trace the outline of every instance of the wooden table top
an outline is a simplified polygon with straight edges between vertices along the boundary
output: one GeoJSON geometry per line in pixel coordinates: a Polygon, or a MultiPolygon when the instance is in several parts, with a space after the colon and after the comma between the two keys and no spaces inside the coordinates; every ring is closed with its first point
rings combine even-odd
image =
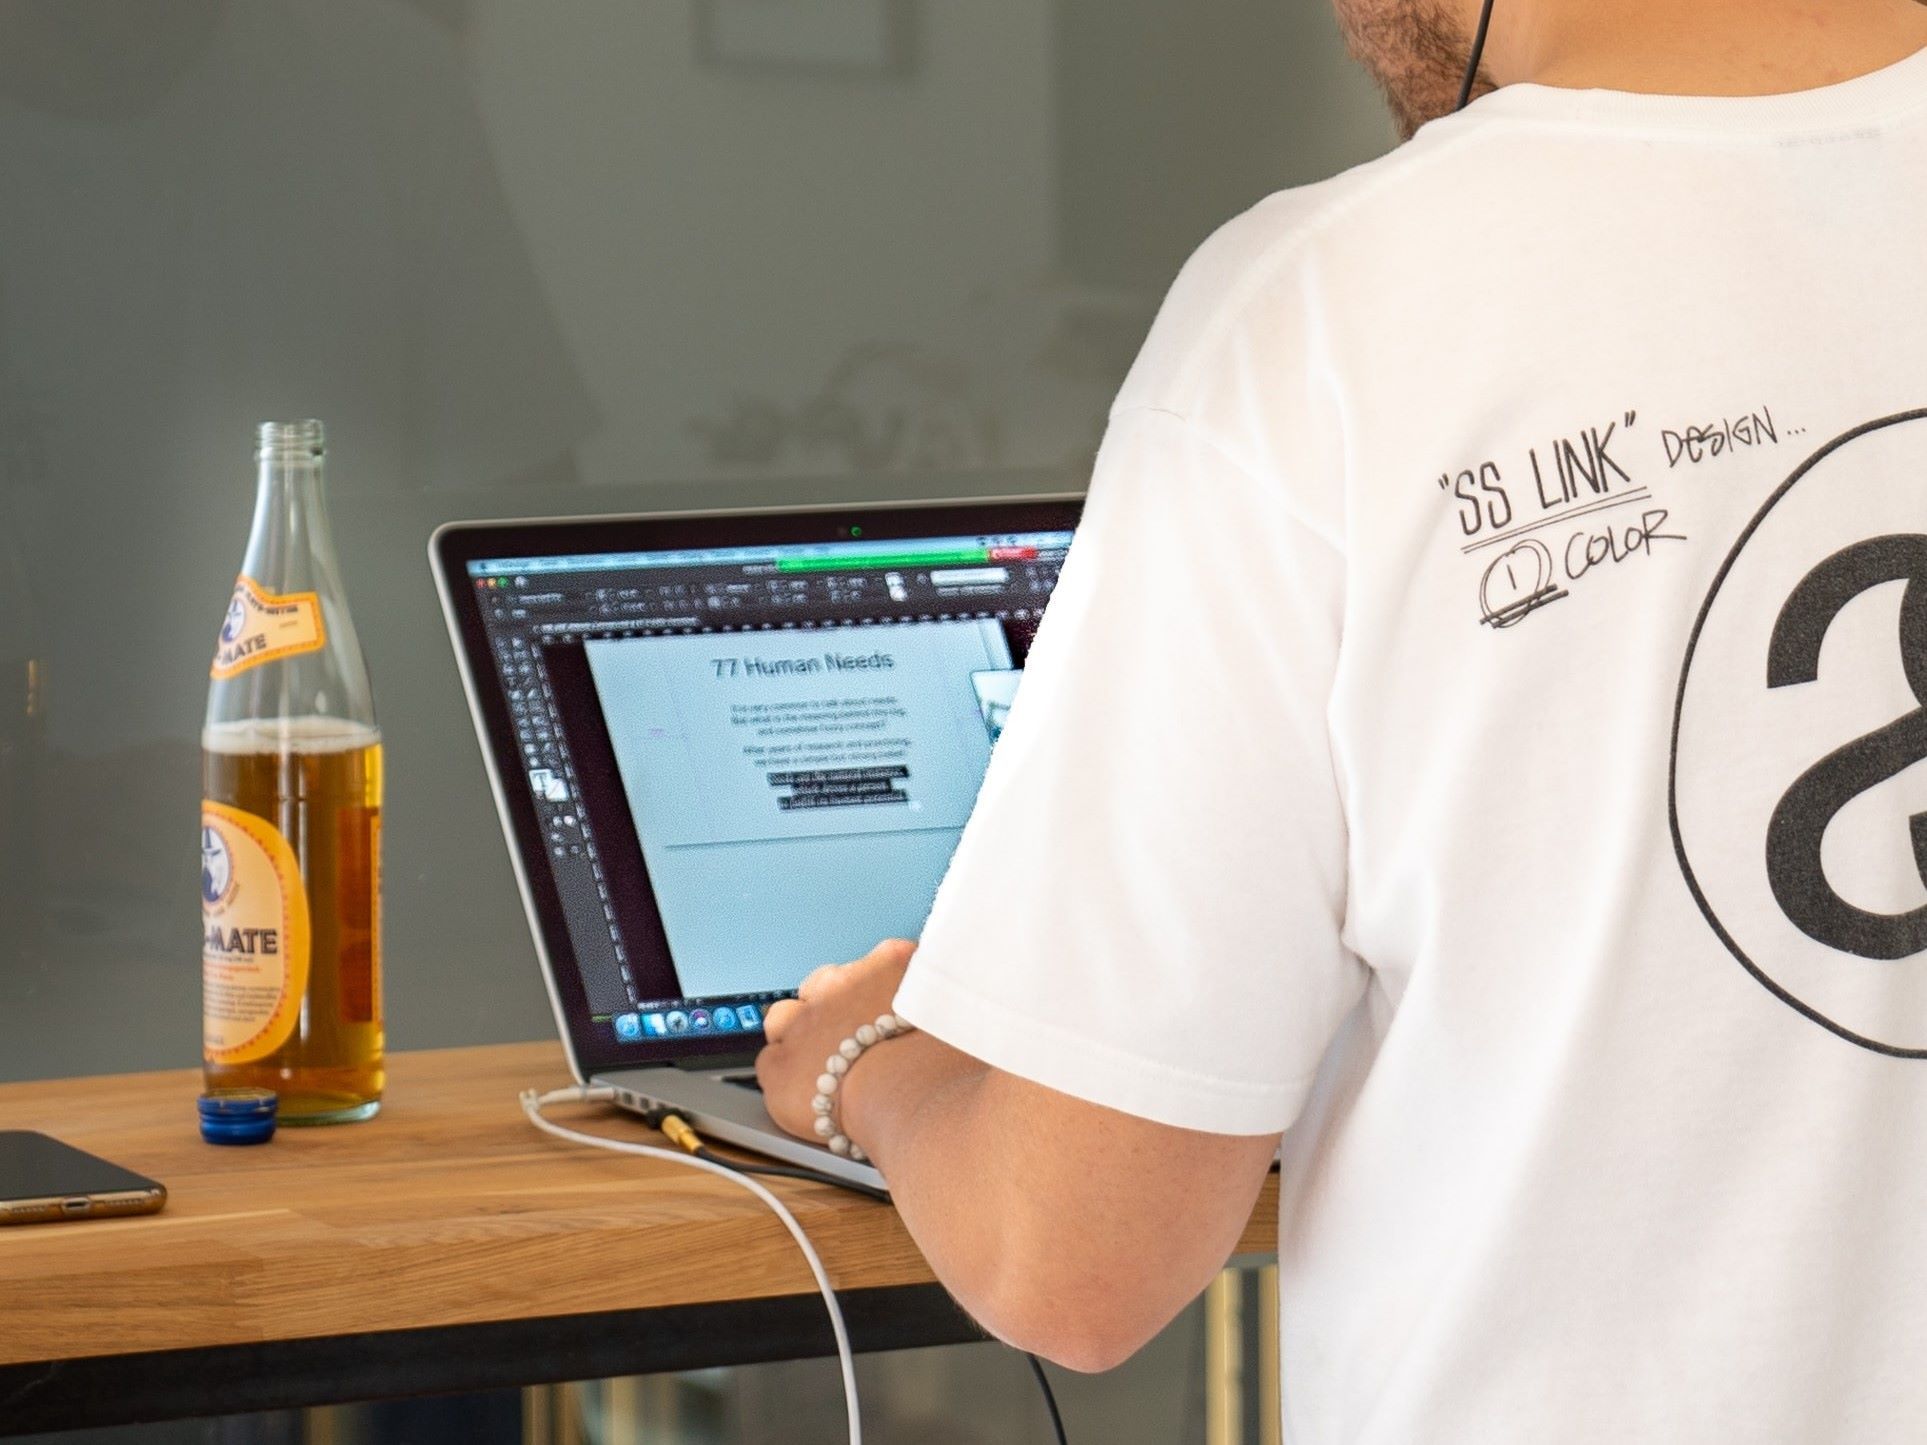
{"type": "MultiPolygon", "coordinates": [[[[37,1129],[160,1181],[170,1189],[166,1211],[146,1218],[0,1228],[0,1365],[812,1294],[809,1271],[783,1227],[746,1191],[686,1168],[574,1146],[537,1133],[522,1116],[517,1092],[569,1083],[559,1046],[548,1042],[392,1055],[384,1109],[374,1121],[330,1128],[281,1130],[265,1147],[205,1145],[197,1129],[198,1070],[0,1085],[0,1129],[37,1129]]],[[[825,1186],[769,1180],[811,1235],[838,1290],[926,1284],[934,1278],[892,1208],[825,1186]]],[[[660,1142],[638,1119],[603,1104],[555,1107],[553,1118],[611,1136],[660,1142]]],[[[1272,1177],[1239,1249],[1264,1254],[1276,1248],[1276,1177],[1272,1177]]]]}

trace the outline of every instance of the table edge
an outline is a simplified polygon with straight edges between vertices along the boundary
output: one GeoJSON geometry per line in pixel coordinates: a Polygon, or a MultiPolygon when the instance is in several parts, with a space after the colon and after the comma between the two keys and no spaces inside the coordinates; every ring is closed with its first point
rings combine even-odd
{"type": "MultiPolygon", "coordinates": [[[[0,1366],[0,1436],[423,1396],[829,1356],[836,1350],[823,1301],[814,1293],[705,1303],[53,1360],[0,1366]]],[[[989,1338],[937,1283],[839,1291],[852,1345],[860,1353],[985,1341],[989,1338]]]]}

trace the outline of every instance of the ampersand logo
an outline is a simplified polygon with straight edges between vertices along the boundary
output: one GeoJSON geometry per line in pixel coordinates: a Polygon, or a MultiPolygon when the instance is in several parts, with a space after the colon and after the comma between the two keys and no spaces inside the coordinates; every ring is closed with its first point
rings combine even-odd
{"type": "Polygon", "coordinates": [[[1927,1059],[1927,576],[1927,410],[1871,422],[1826,445],[1779,487],[1747,526],[1717,574],[1693,629],[1678,686],[1669,785],[1670,818],[1678,863],[1695,902],[1726,949],[1775,997],[1845,1040],[1884,1054],[1927,1059]]]}

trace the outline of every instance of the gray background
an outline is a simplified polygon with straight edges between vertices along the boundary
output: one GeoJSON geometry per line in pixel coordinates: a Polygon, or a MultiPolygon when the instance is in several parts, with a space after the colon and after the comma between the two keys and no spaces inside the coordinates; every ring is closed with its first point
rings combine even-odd
{"type": "Polygon", "coordinates": [[[197,742],[210,648],[249,528],[251,425],[266,418],[318,415],[330,426],[330,485],[342,559],[388,745],[386,971],[391,1046],[404,1049],[544,1036],[548,1014],[422,551],[432,527],[449,518],[997,493],[1082,485],[1108,403],[1178,265],[1215,226],[1271,190],[1329,174],[1388,148],[1391,126],[1318,0],[924,0],[902,6],[912,22],[902,64],[854,72],[719,53],[698,38],[706,0],[88,0],[0,0],[0,774],[0,1080],[194,1064],[198,1059],[197,742]]]}

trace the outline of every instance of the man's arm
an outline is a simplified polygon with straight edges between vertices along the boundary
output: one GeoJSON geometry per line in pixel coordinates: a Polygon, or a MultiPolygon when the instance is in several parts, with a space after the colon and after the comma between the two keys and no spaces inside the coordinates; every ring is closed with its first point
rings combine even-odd
{"type": "MultiPolygon", "coordinates": [[[[1105,1370],[1125,1360],[1167,1324],[1220,1270],[1249,1218],[1280,1137],[1210,1134],[1153,1123],[1060,1093],[988,1066],[929,1035],[914,1033],[876,1045],[850,1070],[838,1099],[842,1125],[884,1173],[906,1225],[941,1280],[978,1322],[1005,1341],[1081,1371],[1105,1370]]],[[[856,963],[821,970],[805,983],[800,1002],[773,1006],[758,1074],[772,1114],[787,1130],[813,1138],[815,1081],[838,1042],[889,1009],[914,946],[891,941],[856,963]]]]}

